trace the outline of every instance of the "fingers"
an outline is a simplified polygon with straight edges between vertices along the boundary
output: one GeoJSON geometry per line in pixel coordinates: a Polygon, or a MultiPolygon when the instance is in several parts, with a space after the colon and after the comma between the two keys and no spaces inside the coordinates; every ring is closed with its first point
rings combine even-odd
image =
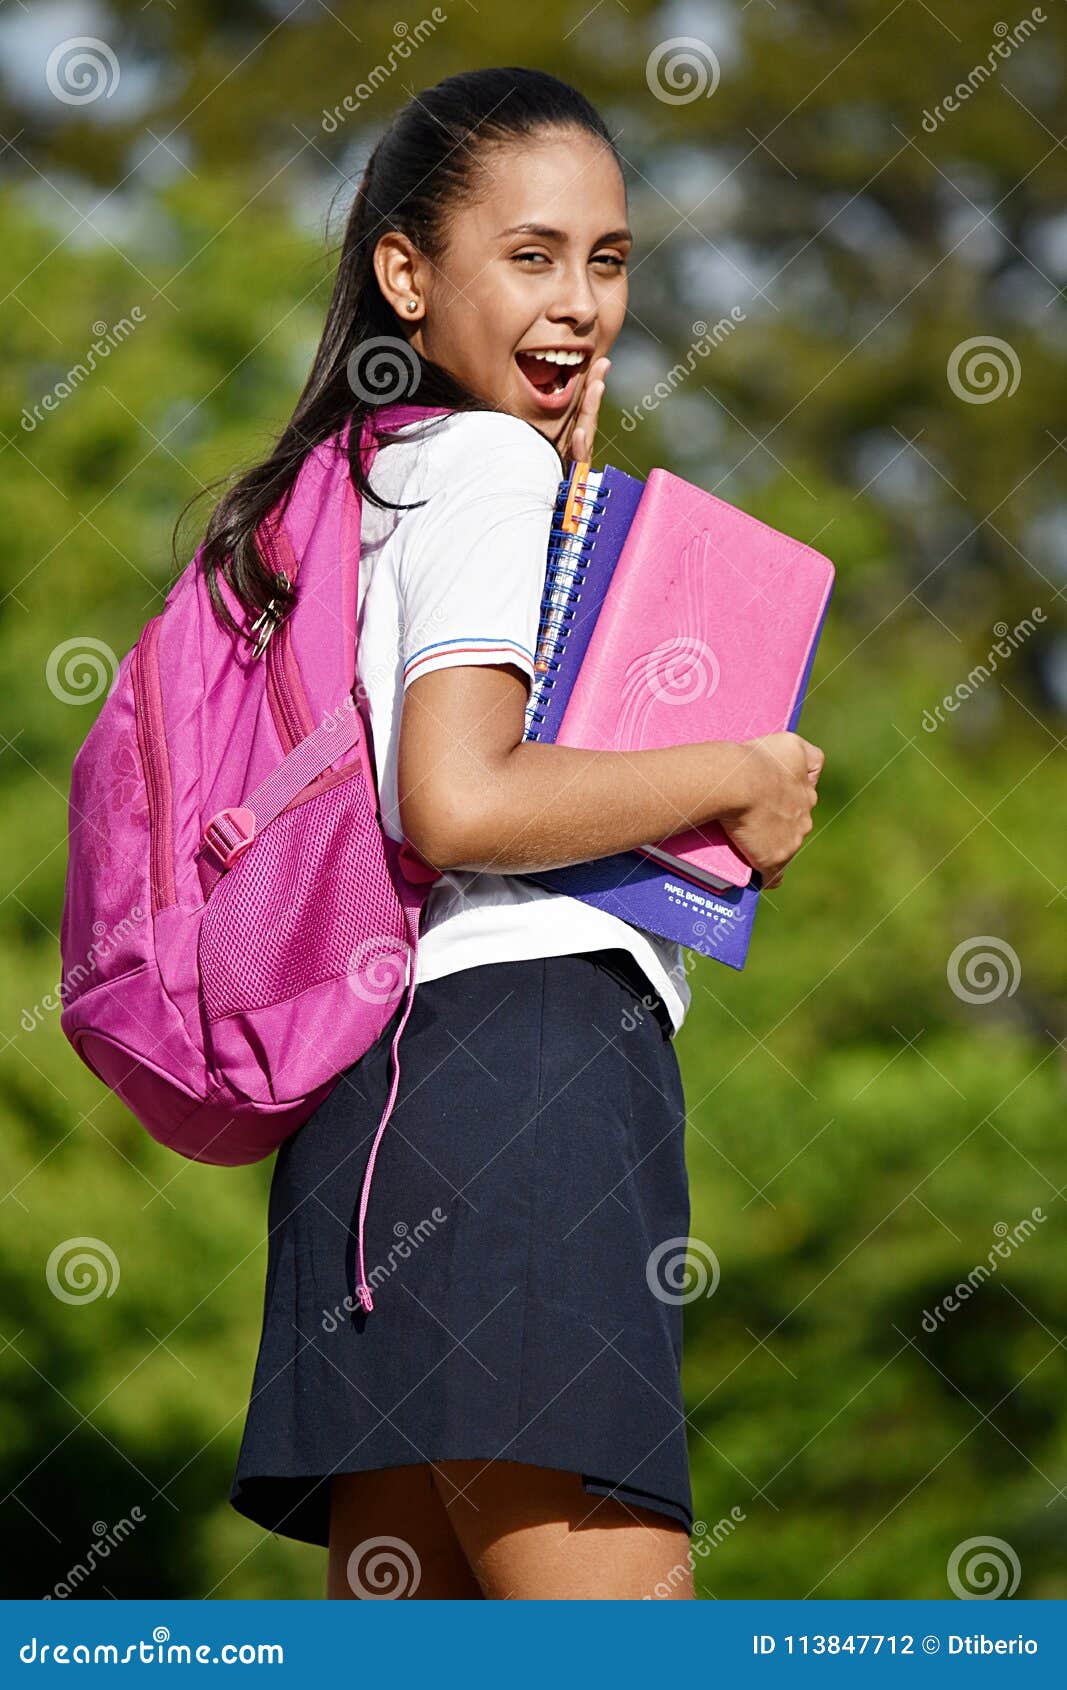
{"type": "Polygon", "coordinates": [[[603,391],[603,383],[598,383],[597,387],[599,391],[587,389],[583,397],[581,410],[576,420],[570,443],[570,451],[573,461],[591,461],[592,457],[599,401],[603,391]],[[592,404],[591,415],[589,410],[590,400],[592,404]]]}
{"type": "Polygon", "coordinates": [[[825,755],[821,748],[806,739],[799,735],[807,756],[809,778],[817,780],[822,771],[825,761],[825,755]]]}
{"type": "Polygon", "coordinates": [[[573,461],[591,461],[593,452],[600,405],[605,388],[605,378],[611,362],[607,357],[600,357],[593,362],[587,376],[570,441],[570,453],[573,461]]]}

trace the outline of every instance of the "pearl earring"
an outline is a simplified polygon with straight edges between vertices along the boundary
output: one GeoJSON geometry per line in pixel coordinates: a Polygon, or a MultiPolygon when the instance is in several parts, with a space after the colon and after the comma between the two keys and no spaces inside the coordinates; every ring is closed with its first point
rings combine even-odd
{"type": "Polygon", "coordinates": [[[418,308],[416,300],[413,299],[408,301],[407,308],[409,311],[413,311],[418,308]]]}

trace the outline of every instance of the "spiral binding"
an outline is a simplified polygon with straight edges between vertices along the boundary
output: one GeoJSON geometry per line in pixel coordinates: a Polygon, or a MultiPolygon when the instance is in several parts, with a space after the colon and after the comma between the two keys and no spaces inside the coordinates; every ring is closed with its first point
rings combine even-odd
{"type": "Polygon", "coordinates": [[[546,716],[566,640],[579,603],[610,489],[601,487],[600,473],[578,479],[578,466],[573,477],[561,485],[553,515],[547,551],[546,579],[537,637],[534,690],[526,708],[525,739],[538,740],[546,716]],[[567,526],[567,515],[574,519],[573,526],[567,526]]]}

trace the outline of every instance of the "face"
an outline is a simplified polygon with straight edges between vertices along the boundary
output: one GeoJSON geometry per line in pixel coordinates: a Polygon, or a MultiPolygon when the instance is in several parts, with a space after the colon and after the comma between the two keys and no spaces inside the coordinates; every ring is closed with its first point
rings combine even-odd
{"type": "Polygon", "coordinates": [[[496,148],[487,156],[487,183],[477,201],[453,216],[448,248],[436,269],[417,256],[411,291],[397,290],[398,315],[405,318],[407,297],[419,299],[415,350],[443,366],[491,404],[528,421],[562,450],[571,430],[591,364],[610,350],[625,317],[628,288],[626,262],[632,244],[627,226],[624,182],[608,147],[587,134],[559,132],[541,141],[496,148]]]}

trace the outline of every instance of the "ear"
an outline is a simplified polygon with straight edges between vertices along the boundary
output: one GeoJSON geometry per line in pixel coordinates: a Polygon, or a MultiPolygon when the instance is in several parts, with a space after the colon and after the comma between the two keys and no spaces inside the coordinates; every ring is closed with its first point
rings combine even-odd
{"type": "Polygon", "coordinates": [[[376,278],[381,292],[401,320],[409,324],[417,322],[424,313],[425,304],[419,279],[419,266],[416,253],[408,237],[397,231],[389,231],[380,238],[376,246],[373,260],[376,278]],[[408,304],[413,299],[418,300],[418,311],[411,311],[408,304]]]}

